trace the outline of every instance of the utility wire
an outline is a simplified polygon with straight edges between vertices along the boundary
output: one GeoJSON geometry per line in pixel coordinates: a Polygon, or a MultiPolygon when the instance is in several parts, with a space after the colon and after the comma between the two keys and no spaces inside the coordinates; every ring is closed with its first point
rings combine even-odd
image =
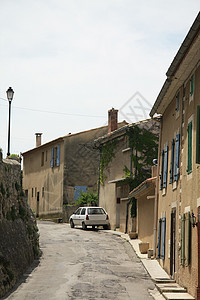
{"type": "MultiPolygon", "coordinates": [[[[74,114],[61,112],[57,112],[42,110],[27,108],[20,107],[16,106],[13,106],[14,108],[19,109],[31,111],[45,113],[53,114],[64,115],[72,116],[87,117],[101,118],[105,118],[105,116],[88,115],[82,114],[74,114]]],[[[7,102],[8,100],[5,99],[0,97],[0,99],[7,102]]]]}

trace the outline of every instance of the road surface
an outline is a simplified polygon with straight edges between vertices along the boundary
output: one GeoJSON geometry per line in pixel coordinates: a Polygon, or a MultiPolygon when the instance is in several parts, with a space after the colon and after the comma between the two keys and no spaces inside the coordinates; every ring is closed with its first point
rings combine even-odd
{"type": "Polygon", "coordinates": [[[116,235],[100,230],[93,231],[89,229],[85,231],[80,228],[71,229],[68,224],[58,224],[42,221],[38,222],[40,234],[40,243],[43,254],[39,261],[39,264],[32,270],[28,270],[24,276],[21,284],[8,296],[3,299],[26,300],[32,299],[43,300],[57,299],[60,300],[98,300],[102,299],[119,300],[133,299],[142,300],[153,299],[149,291],[154,289],[154,285],[140,261],[136,256],[135,253],[129,243],[116,235]]]}

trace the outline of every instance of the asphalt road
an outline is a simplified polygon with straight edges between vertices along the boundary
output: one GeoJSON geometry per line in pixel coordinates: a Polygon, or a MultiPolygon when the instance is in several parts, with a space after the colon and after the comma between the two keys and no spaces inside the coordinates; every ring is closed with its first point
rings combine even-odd
{"type": "Polygon", "coordinates": [[[39,264],[33,269],[28,270],[24,276],[21,284],[5,299],[26,300],[32,299],[45,300],[53,299],[64,300],[86,300],[113,299],[117,300],[136,299],[142,300],[153,299],[149,292],[154,289],[154,285],[148,275],[142,264],[135,254],[132,248],[128,242],[117,236],[102,230],[97,231],[87,230],[85,231],[80,228],[71,229],[68,224],[58,224],[40,221],[38,224],[40,232],[40,243],[43,254],[39,261],[39,264]]]}

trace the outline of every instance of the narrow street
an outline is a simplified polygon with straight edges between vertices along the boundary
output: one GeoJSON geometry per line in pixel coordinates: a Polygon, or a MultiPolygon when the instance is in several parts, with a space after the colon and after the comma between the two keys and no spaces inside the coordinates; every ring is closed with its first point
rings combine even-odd
{"type": "Polygon", "coordinates": [[[58,224],[40,221],[38,224],[40,232],[40,243],[43,254],[37,267],[31,272],[24,273],[24,280],[6,299],[24,300],[31,299],[37,299],[41,300],[52,299],[66,300],[70,299],[85,300],[114,299],[118,300],[135,299],[153,299],[148,290],[154,290],[154,285],[140,261],[136,256],[132,248],[128,242],[115,235],[101,231],[93,231],[89,229],[84,231],[80,228],[71,229],[68,224],[58,224]]]}

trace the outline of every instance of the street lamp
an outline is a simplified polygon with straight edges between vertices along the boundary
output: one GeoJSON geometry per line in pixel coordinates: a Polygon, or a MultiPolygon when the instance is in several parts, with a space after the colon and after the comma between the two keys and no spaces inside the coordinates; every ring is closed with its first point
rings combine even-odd
{"type": "Polygon", "coordinates": [[[12,88],[10,86],[6,92],[7,94],[7,98],[9,102],[9,114],[8,129],[8,148],[7,157],[11,156],[10,155],[10,124],[11,108],[11,103],[13,98],[14,92],[12,88]]]}

